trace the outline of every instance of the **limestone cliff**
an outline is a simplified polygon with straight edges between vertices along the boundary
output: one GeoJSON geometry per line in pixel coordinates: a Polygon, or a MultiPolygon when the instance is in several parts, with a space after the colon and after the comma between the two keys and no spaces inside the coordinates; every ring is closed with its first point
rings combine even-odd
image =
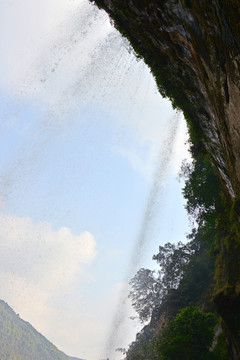
{"type": "Polygon", "coordinates": [[[239,199],[240,189],[240,39],[240,3],[236,0],[92,0],[100,7],[107,11],[122,34],[127,37],[138,55],[142,57],[150,67],[156,79],[160,92],[171,99],[174,106],[182,109],[187,120],[192,140],[197,144],[203,143],[209,153],[221,179],[226,197],[227,216],[223,210],[221,217],[222,229],[217,251],[215,302],[217,310],[224,320],[231,349],[231,359],[240,359],[240,229],[240,203],[239,199]]]}
{"type": "Polygon", "coordinates": [[[238,193],[240,188],[240,123],[238,119],[240,112],[240,70],[239,66],[240,46],[240,6],[236,0],[225,1],[175,0],[94,0],[98,5],[106,9],[122,33],[127,36],[138,54],[143,57],[155,76],[163,95],[170,97],[176,105],[183,109],[187,118],[201,128],[204,141],[212,156],[231,197],[235,197],[238,193]]]}

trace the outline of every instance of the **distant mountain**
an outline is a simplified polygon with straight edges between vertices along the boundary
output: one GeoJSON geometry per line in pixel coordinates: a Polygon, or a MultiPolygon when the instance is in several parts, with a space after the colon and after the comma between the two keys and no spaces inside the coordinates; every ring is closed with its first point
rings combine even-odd
{"type": "Polygon", "coordinates": [[[29,323],[21,319],[6,302],[0,300],[0,359],[3,360],[82,360],[82,359],[70,357],[59,350],[50,342],[30,325],[29,323]]]}

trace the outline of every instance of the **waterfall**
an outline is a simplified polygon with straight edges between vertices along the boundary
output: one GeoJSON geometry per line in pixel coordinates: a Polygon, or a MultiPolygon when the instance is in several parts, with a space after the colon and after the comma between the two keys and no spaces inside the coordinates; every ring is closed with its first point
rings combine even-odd
{"type": "MultiPolygon", "coordinates": [[[[176,113],[171,120],[171,124],[169,128],[169,132],[162,148],[159,153],[158,160],[152,182],[152,186],[149,193],[138,235],[135,242],[128,267],[125,276],[125,282],[129,281],[141,265],[141,262],[144,255],[144,252],[149,241],[151,241],[151,230],[153,223],[157,216],[159,211],[159,206],[161,206],[161,197],[163,184],[167,174],[172,159],[179,123],[180,114],[176,113]]],[[[106,343],[105,352],[105,356],[111,357],[116,349],[120,346],[119,341],[119,333],[121,332],[121,328],[125,320],[128,315],[128,311],[126,299],[126,295],[123,294],[119,299],[111,325],[106,343]]]]}
{"type": "Polygon", "coordinates": [[[179,125],[179,114],[173,114],[169,100],[161,98],[149,69],[142,60],[137,59],[128,42],[111,25],[106,13],[101,11],[87,0],[1,0],[0,5],[0,19],[2,28],[0,45],[2,74],[0,81],[1,154],[0,159],[0,206],[1,238],[0,249],[4,259],[0,269],[0,285],[2,296],[17,312],[66,353],[74,353],[89,360],[97,359],[98,355],[110,356],[121,344],[121,334],[129,308],[125,294],[118,297],[116,306],[115,288],[122,282],[127,284],[144,259],[145,250],[152,245],[152,233],[160,212],[164,186],[171,163],[179,125]],[[124,217],[128,209],[130,218],[124,217]],[[110,275],[113,267],[115,273],[110,275]]]}

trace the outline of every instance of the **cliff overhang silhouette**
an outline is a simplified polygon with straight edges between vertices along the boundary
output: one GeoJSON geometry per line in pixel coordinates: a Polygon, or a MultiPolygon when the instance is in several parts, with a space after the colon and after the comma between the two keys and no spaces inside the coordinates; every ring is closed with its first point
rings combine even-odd
{"type": "Polygon", "coordinates": [[[225,221],[222,237],[218,246],[215,275],[216,281],[214,300],[217,310],[224,320],[227,330],[229,342],[232,348],[232,359],[240,359],[240,196],[240,57],[240,6],[238,0],[91,0],[108,13],[113,21],[116,28],[129,40],[137,55],[142,58],[151,69],[161,94],[172,101],[173,106],[182,110],[188,123],[189,130],[192,141],[197,146],[204,146],[211,158],[221,181],[226,198],[226,213],[223,217],[225,221]]]}

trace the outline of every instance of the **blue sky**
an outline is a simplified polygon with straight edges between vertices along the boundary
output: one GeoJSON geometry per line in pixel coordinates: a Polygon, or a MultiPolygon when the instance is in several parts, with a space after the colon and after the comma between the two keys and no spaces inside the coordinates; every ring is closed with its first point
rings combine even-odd
{"type": "MultiPolygon", "coordinates": [[[[95,360],[105,356],[104,349],[120,294],[126,291],[127,278],[126,273],[139,234],[150,192],[157,180],[156,202],[152,219],[149,225],[143,258],[139,258],[138,266],[154,267],[151,257],[158,250],[158,245],[170,241],[183,241],[188,228],[188,221],[184,210],[180,184],[176,179],[182,159],[188,156],[186,145],[186,128],[182,115],[178,115],[179,123],[170,161],[165,161],[167,166],[162,172],[159,165],[169,149],[167,143],[171,137],[172,125],[175,115],[168,101],[161,99],[148,69],[141,61],[137,61],[129,46],[111,26],[106,15],[84,0],[52,0],[39,2],[35,0],[8,1],[0,0],[1,35],[0,40],[2,79],[0,83],[0,147],[0,232],[2,258],[0,287],[3,300],[7,301],[18,313],[69,355],[95,360]],[[161,172],[160,178],[153,175],[156,171],[161,172]]],[[[116,347],[126,346],[138,328],[137,323],[127,320],[122,323],[121,333],[116,335],[116,347]]],[[[110,359],[118,358],[118,353],[110,359]]]]}

